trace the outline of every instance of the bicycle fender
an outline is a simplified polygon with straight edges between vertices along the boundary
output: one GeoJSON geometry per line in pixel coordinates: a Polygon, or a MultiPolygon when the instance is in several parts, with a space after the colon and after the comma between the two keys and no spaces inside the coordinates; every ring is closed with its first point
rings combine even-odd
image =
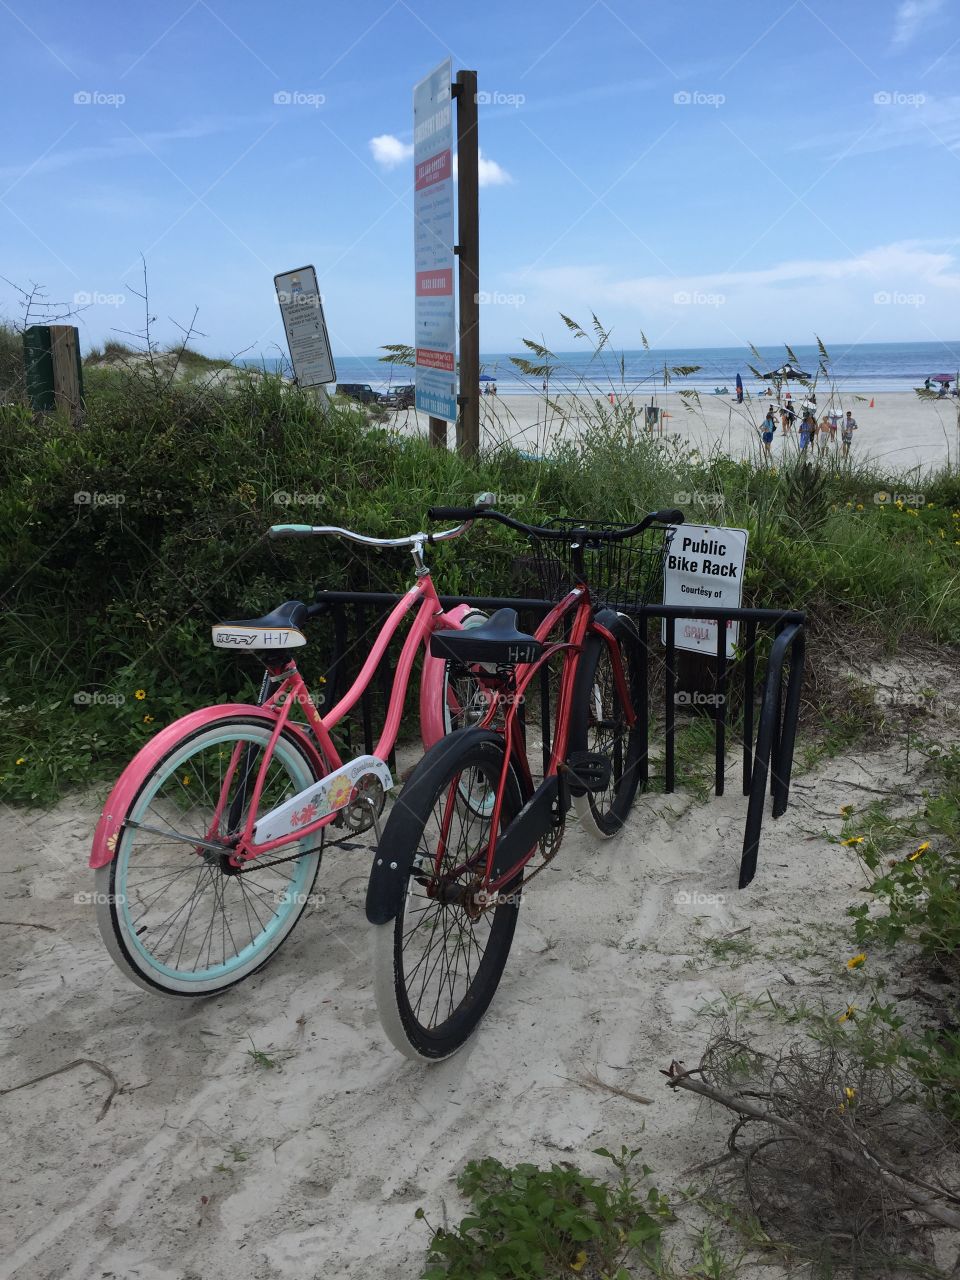
{"type": "MultiPolygon", "coordinates": [[[[429,652],[429,632],[423,662],[420,689],[420,704],[421,736],[425,751],[445,736],[446,729],[440,704],[444,680],[446,664],[445,660],[434,656],[429,652]]],[[[481,612],[468,605],[460,604],[446,611],[446,617],[454,627],[460,627],[466,618],[473,614],[481,612]]]]}
{"type": "Polygon", "coordinates": [[[450,752],[463,749],[465,743],[488,742],[502,752],[503,738],[493,731],[473,727],[459,730],[442,739],[427,751],[409,777],[392,808],[375,853],[367,890],[365,908],[368,921],[373,925],[389,924],[398,914],[407,877],[417,849],[421,832],[417,815],[418,801],[430,794],[434,785],[431,776],[438,764],[450,752]]]}
{"type": "Polygon", "coordinates": [[[639,637],[639,632],[635,620],[627,614],[623,614],[613,609],[606,608],[598,611],[591,621],[607,632],[616,621],[626,622],[633,631],[635,636],[639,637]]]}
{"type": "MultiPolygon", "coordinates": [[[[147,777],[175,743],[187,735],[201,729],[211,722],[227,716],[241,716],[260,720],[272,731],[276,723],[276,712],[251,704],[218,704],[192,712],[168,725],[145,744],[125,768],[111,791],[97,824],[88,865],[94,869],[109,865],[115,855],[123,818],[147,777]]],[[[284,732],[289,731],[320,774],[328,773],[328,768],[313,742],[297,725],[288,721],[284,732]]]]}

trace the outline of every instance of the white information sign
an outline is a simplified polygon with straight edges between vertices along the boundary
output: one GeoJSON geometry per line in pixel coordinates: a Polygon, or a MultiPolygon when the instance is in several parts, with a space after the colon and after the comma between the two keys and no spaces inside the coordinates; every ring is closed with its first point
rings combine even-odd
{"type": "Polygon", "coordinates": [[[414,164],[416,409],[453,423],[457,417],[456,326],[454,272],[453,116],[451,90],[452,63],[449,58],[414,87],[414,164]]]}
{"type": "Polygon", "coordinates": [[[295,377],[300,386],[311,386],[334,382],[336,375],[314,266],[307,266],[297,270],[276,275],[274,279],[295,377]]]}
{"type": "MultiPolygon", "coordinates": [[[[677,527],[665,562],[664,581],[664,605],[691,604],[716,608],[739,608],[742,600],[742,583],[749,531],[741,529],[706,527],[685,524],[677,527]]],[[[677,648],[713,654],[717,652],[717,621],[680,618],[674,622],[664,619],[663,640],[666,644],[668,626],[675,626],[675,641],[677,648]]],[[[731,621],[727,623],[727,657],[732,657],[738,637],[738,623],[731,621]]]]}

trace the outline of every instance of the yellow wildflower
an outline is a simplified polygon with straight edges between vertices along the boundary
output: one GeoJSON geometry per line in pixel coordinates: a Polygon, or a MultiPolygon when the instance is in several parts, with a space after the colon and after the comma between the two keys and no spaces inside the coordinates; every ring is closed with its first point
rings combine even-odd
{"type": "Polygon", "coordinates": [[[864,842],[865,837],[861,836],[852,836],[841,841],[841,845],[845,847],[850,847],[858,845],[864,842]]]}
{"type": "Polygon", "coordinates": [[[20,757],[15,761],[15,765],[20,766],[26,763],[26,758],[20,757]]]}
{"type": "Polygon", "coordinates": [[[147,714],[143,716],[143,723],[148,724],[153,722],[154,718],[152,715],[147,714]]]}
{"type": "Polygon", "coordinates": [[[572,1271],[580,1273],[587,1261],[587,1251],[581,1250],[577,1255],[574,1261],[570,1265],[572,1271]]]}
{"type": "Polygon", "coordinates": [[[930,846],[930,841],[925,841],[913,852],[908,856],[908,860],[912,862],[917,860],[930,846]]]}
{"type": "Polygon", "coordinates": [[[844,1013],[838,1016],[837,1020],[839,1023],[843,1023],[854,1018],[856,1010],[854,1005],[848,1005],[844,1013]]]}
{"type": "Polygon", "coordinates": [[[864,504],[860,503],[856,505],[856,510],[860,511],[864,510],[864,504]]]}
{"type": "Polygon", "coordinates": [[[853,970],[858,969],[866,963],[867,957],[865,953],[859,953],[847,961],[847,965],[848,969],[853,970]]]}
{"type": "Polygon", "coordinates": [[[191,777],[188,773],[182,776],[182,784],[185,786],[189,786],[191,782],[191,777]]]}
{"type": "Polygon", "coordinates": [[[143,689],[137,689],[134,695],[137,700],[141,701],[145,699],[147,695],[146,691],[143,689]]]}
{"type": "Polygon", "coordinates": [[[856,1096],[856,1089],[849,1087],[845,1087],[844,1092],[846,1097],[848,1101],[853,1101],[856,1096]]]}

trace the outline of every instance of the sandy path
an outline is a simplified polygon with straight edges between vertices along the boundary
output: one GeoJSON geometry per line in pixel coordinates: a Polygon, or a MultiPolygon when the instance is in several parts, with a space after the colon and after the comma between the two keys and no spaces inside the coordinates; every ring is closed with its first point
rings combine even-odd
{"type": "Polygon", "coordinates": [[[24,1280],[82,1280],[113,1276],[143,1280],[271,1280],[275,1277],[418,1277],[428,1235],[412,1215],[421,1203],[434,1223],[458,1211],[453,1176],[473,1155],[547,1162],[565,1157],[599,1170],[592,1147],[640,1141],[659,1185],[669,1193],[689,1183],[686,1167],[721,1150],[725,1118],[667,1090],[658,1071],[674,1057],[695,1064],[709,1032],[702,1006],[723,991],[805,996],[843,1008],[849,940],[843,913],[863,881],[851,854],[823,838],[840,830],[839,805],[873,798],[853,785],[919,788],[903,774],[903,748],[896,743],[873,755],[860,750],[795,780],[792,808],[779,822],[766,821],[757,880],[741,894],[735,888],[745,806],[734,761],[726,797],[698,805],[687,796],[653,797],[638,805],[626,833],[598,847],[573,827],[556,862],[528,892],[508,969],[491,1011],[469,1048],[429,1070],[399,1059],[382,1036],[373,1004],[362,906],[367,854],[329,854],[316,886],[327,894],[266,971],[223,999],[186,1007],[151,997],[128,984],[103,951],[91,907],[73,898],[93,888],[85,863],[96,798],[62,804],[48,815],[7,814],[0,864],[3,919],[48,924],[55,932],[0,926],[0,971],[3,988],[0,1084],[13,1084],[83,1055],[108,1065],[123,1087],[103,1121],[95,1121],[108,1084],[86,1066],[0,1098],[8,1178],[0,1227],[0,1276],[24,1280]],[[590,1070],[654,1100],[647,1108],[588,1089],[579,1080],[590,1070]],[[718,955],[709,942],[746,927],[747,955],[718,955]],[[280,1070],[259,1068],[247,1053],[252,1043],[280,1060],[280,1070]],[[714,904],[683,895],[720,895],[714,904]]]}

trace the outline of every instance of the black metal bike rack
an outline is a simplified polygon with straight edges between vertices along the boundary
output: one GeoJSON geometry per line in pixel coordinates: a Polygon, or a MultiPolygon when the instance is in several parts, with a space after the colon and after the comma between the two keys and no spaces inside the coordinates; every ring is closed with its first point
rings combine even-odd
{"type": "MultiPolygon", "coordinates": [[[[642,698],[638,709],[642,744],[641,788],[649,787],[651,682],[654,671],[663,681],[664,743],[663,770],[664,791],[676,790],[677,664],[676,623],[682,620],[717,622],[717,649],[708,659],[714,690],[711,717],[714,723],[714,792],[723,795],[728,737],[729,689],[739,679],[741,699],[742,790],[748,801],[739,875],[739,888],[748,886],[755,876],[768,780],[773,818],[781,817],[787,807],[801,692],[805,650],[805,616],[802,612],[757,608],[712,608],[704,606],[651,604],[621,609],[635,618],[641,635],[642,698]],[[757,711],[758,652],[772,631],[757,711]],[[727,623],[741,625],[735,657],[726,656],[727,623]],[[650,638],[651,624],[667,622],[666,644],[650,638]]],[[[372,635],[402,596],[383,592],[318,591],[314,601],[333,622],[333,651],[326,673],[328,702],[335,700],[349,684],[351,654],[366,655],[363,639],[372,635]]],[[[485,596],[440,596],[444,609],[460,604],[487,611],[512,607],[531,630],[554,605],[543,599],[485,596]]],[[[366,752],[374,746],[372,698],[387,699],[393,678],[389,651],[359,705],[359,726],[366,752]]],[[[544,751],[549,747],[548,683],[545,670],[541,686],[544,751]]]]}

